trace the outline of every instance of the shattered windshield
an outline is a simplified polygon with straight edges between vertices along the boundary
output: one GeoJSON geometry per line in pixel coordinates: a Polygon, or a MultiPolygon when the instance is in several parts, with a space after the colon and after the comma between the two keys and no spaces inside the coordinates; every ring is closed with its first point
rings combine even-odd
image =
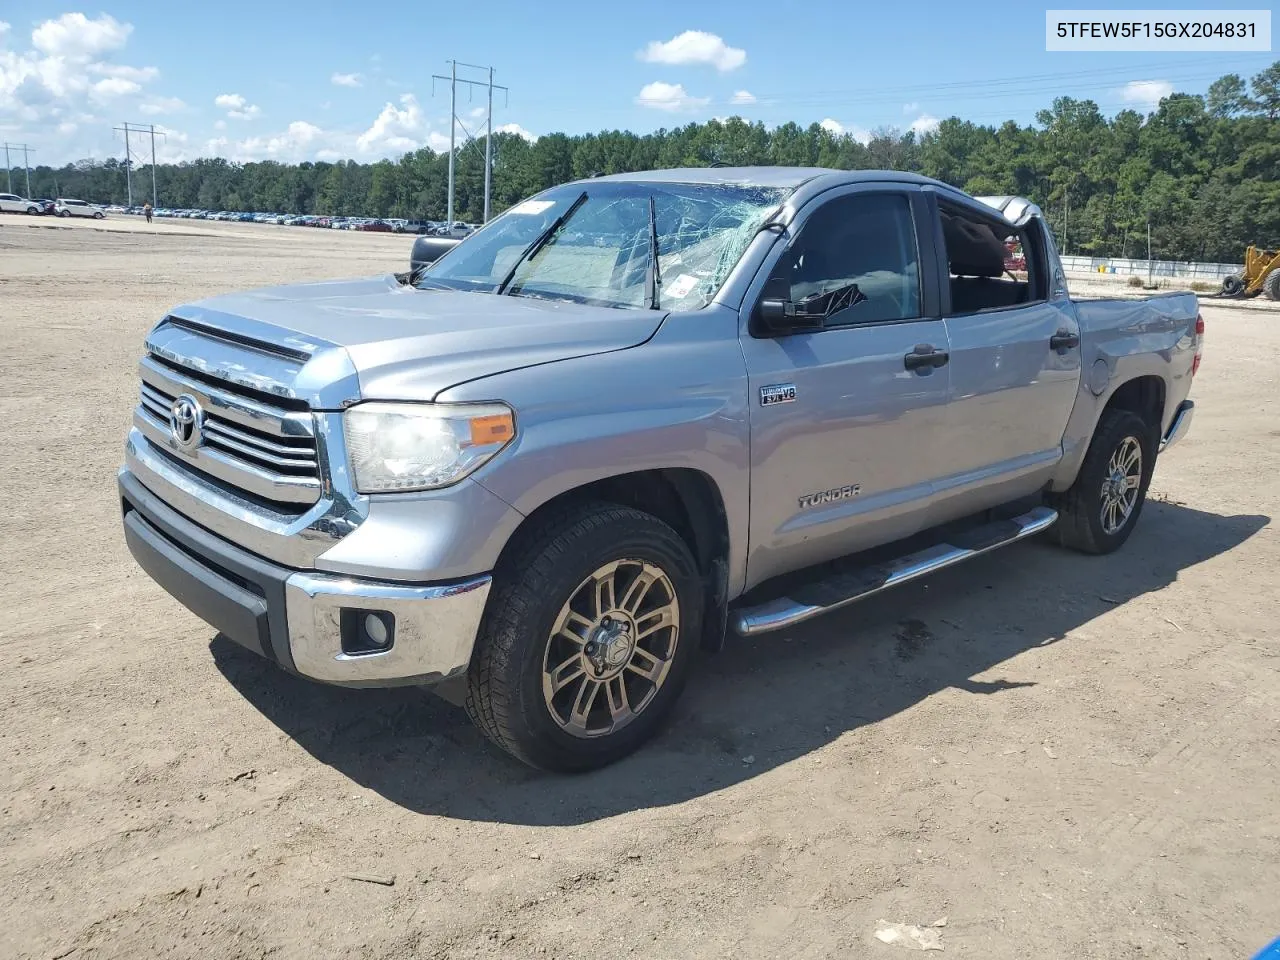
{"type": "Polygon", "coordinates": [[[514,206],[427,268],[418,281],[420,289],[450,289],[552,299],[621,308],[642,308],[651,304],[664,310],[694,310],[710,302],[761,227],[791,191],[784,189],[731,185],[591,181],[552,189],[514,206]],[[656,234],[657,268],[649,275],[656,234]]]}

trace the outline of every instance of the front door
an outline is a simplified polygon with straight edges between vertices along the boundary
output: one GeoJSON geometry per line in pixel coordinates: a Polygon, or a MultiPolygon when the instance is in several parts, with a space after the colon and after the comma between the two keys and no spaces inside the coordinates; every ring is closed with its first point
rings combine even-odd
{"type": "MultiPolygon", "coordinates": [[[[837,290],[845,307],[829,316],[820,330],[771,336],[753,321],[742,337],[750,388],[752,481],[748,587],[778,574],[916,532],[922,525],[939,468],[934,444],[945,429],[949,379],[946,326],[922,291],[920,241],[908,189],[886,190],[871,184],[844,188],[802,210],[789,232],[796,237],[766,262],[767,280],[753,296],[788,297],[793,304],[837,290]]],[[[757,306],[750,294],[743,313],[757,306]]]]}

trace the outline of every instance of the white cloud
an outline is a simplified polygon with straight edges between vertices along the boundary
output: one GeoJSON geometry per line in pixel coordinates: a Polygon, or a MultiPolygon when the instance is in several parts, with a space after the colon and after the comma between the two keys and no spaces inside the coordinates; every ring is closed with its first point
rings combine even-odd
{"type": "Polygon", "coordinates": [[[3,39],[7,35],[11,28],[11,26],[8,22],[0,21],[0,39],[3,39]]]}
{"type": "Polygon", "coordinates": [[[482,119],[486,114],[486,108],[478,106],[471,109],[467,115],[472,119],[482,119]]]}
{"type": "Polygon", "coordinates": [[[425,143],[429,148],[437,153],[447,152],[450,145],[450,140],[448,134],[437,131],[431,131],[426,138],[425,143]]]}
{"type": "Polygon", "coordinates": [[[904,114],[908,114],[916,112],[919,110],[919,103],[914,101],[903,104],[902,111],[904,114]]]}
{"type": "Polygon", "coordinates": [[[214,124],[214,129],[221,131],[226,129],[227,125],[225,120],[219,119],[214,124]]]}
{"type": "Polygon", "coordinates": [[[146,115],[160,115],[180,112],[188,108],[184,101],[176,97],[158,97],[141,103],[138,108],[140,112],[146,115]]]}
{"type": "Polygon", "coordinates": [[[818,124],[821,128],[838,137],[845,135],[849,136],[856,141],[865,145],[871,140],[871,133],[864,128],[851,124],[845,124],[831,118],[825,118],[818,124]]]}
{"type": "Polygon", "coordinates": [[[744,89],[735,92],[731,98],[730,103],[740,105],[748,105],[755,104],[757,100],[756,96],[744,89]]]}
{"type": "Polygon", "coordinates": [[[1161,99],[1170,96],[1173,92],[1173,86],[1169,81],[1147,80],[1129,82],[1120,92],[1121,97],[1125,102],[1137,105],[1148,111],[1157,109],[1161,99]]]}
{"type": "Polygon", "coordinates": [[[709,98],[691,96],[684,88],[682,84],[672,84],[656,81],[643,86],[636,98],[636,103],[641,106],[671,112],[696,109],[709,103],[709,98]]]}
{"type": "Polygon", "coordinates": [[[517,123],[508,123],[494,128],[494,133],[502,133],[515,134],[532,143],[537,141],[538,136],[532,133],[517,123]]]}
{"type": "Polygon", "coordinates": [[[338,73],[336,72],[331,75],[331,84],[338,86],[357,88],[361,86],[363,78],[361,74],[357,73],[338,73]]]}
{"type": "Polygon", "coordinates": [[[250,162],[270,159],[288,162],[297,162],[309,158],[324,149],[328,135],[323,129],[306,121],[299,120],[290,123],[286,130],[273,136],[253,137],[233,142],[223,136],[206,141],[204,152],[205,156],[219,156],[239,162],[250,162]]]}
{"type": "Polygon", "coordinates": [[[937,130],[940,123],[939,118],[926,114],[922,114],[916,120],[912,122],[909,129],[918,137],[931,133],[937,130]]]}
{"type": "Polygon", "coordinates": [[[404,94],[399,98],[400,108],[388,101],[370,127],[356,138],[356,146],[363,153],[407,152],[419,148],[426,126],[425,119],[415,97],[411,94],[404,94]]]}
{"type": "Polygon", "coordinates": [[[88,71],[93,74],[106,77],[123,79],[139,83],[145,83],[155,79],[159,74],[158,68],[152,66],[144,67],[139,67],[101,62],[88,64],[88,71]]]}
{"type": "MultiPolygon", "coordinates": [[[[96,105],[138,95],[144,85],[159,75],[157,68],[116,63],[108,59],[125,45],[133,28],[106,15],[93,19],[75,12],[38,24],[31,32],[31,47],[25,50],[11,49],[4,43],[12,37],[12,27],[6,23],[0,31],[0,124],[14,124],[40,131],[53,131],[63,124],[74,124],[78,131],[91,122],[96,105]]],[[[54,143],[60,152],[68,149],[65,129],[54,143]]],[[[109,132],[102,133],[99,142],[110,142],[109,132]]],[[[39,144],[40,134],[29,134],[39,144]]],[[[84,149],[78,143],[73,149],[84,149]]]]}
{"type": "Polygon", "coordinates": [[[741,67],[746,61],[747,57],[745,50],[728,46],[720,36],[706,32],[690,30],[682,33],[665,42],[652,41],[636,55],[643,61],[671,65],[685,65],[700,64],[711,65],[724,73],[741,67]]]}
{"type": "Polygon", "coordinates": [[[91,91],[91,96],[100,100],[113,98],[137,93],[141,90],[141,86],[133,81],[117,77],[108,77],[93,84],[91,91]]]}
{"type": "Polygon", "coordinates": [[[215,106],[227,110],[227,116],[232,119],[251,119],[260,113],[260,108],[256,105],[248,103],[245,97],[237,93],[231,94],[221,94],[215,97],[214,102],[215,106]]]}
{"type": "Polygon", "coordinates": [[[64,14],[56,20],[45,21],[32,32],[32,43],[35,49],[51,57],[64,57],[78,59],[94,57],[123,47],[133,29],[131,24],[122,24],[107,14],[92,20],[80,12],[64,14]]]}

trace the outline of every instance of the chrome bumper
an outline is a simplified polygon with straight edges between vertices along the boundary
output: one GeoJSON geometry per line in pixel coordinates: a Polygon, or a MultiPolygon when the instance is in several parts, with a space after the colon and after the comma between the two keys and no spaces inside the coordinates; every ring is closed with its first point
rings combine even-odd
{"type": "Polygon", "coordinates": [[[1159,450],[1162,453],[1185,436],[1189,430],[1194,416],[1195,402],[1185,399],[1179,406],[1168,430],[1160,441],[1159,450]]]}
{"type": "Polygon", "coordinates": [[[467,670],[491,583],[489,575],[454,584],[417,587],[355,580],[308,573],[295,573],[287,579],[285,587],[289,647],[298,674],[329,683],[374,685],[384,681],[443,679],[467,670]],[[344,609],[374,610],[391,614],[395,619],[394,643],[387,651],[350,654],[343,651],[341,617],[344,609]]]}
{"type": "Polygon", "coordinates": [[[121,469],[118,479],[127,545],[138,563],[159,585],[226,637],[293,672],[320,681],[341,685],[376,686],[439,682],[467,671],[492,580],[487,574],[436,584],[409,584],[291,569],[250,552],[197,525],[166,504],[127,469],[121,469]],[[380,651],[353,642],[356,623],[369,612],[393,618],[390,646],[380,651]]]}

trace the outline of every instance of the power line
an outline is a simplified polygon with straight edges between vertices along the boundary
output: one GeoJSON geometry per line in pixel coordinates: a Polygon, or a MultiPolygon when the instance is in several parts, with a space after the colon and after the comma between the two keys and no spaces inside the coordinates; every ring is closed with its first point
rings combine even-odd
{"type": "Polygon", "coordinates": [[[456,132],[461,125],[470,145],[475,140],[457,116],[457,84],[468,84],[468,90],[474,92],[475,87],[486,88],[488,101],[486,124],[484,203],[483,219],[486,223],[490,216],[491,198],[493,90],[504,91],[504,105],[508,100],[509,88],[493,84],[494,70],[493,66],[484,66],[449,60],[451,71],[450,76],[432,75],[434,96],[436,80],[449,82],[451,101],[450,141],[448,165],[448,181],[447,214],[448,228],[452,230],[454,217],[456,132]],[[457,72],[459,66],[469,69],[487,71],[487,80],[482,82],[458,77],[457,72]]]}
{"type": "Polygon", "coordinates": [[[165,133],[156,131],[154,124],[143,125],[124,122],[121,127],[113,128],[118,132],[123,132],[126,146],[126,173],[128,200],[128,206],[132,208],[132,167],[131,150],[129,138],[129,133],[149,133],[151,141],[151,167],[153,191],[152,202],[153,209],[158,206],[156,170],[155,137],[167,138],[165,133]]]}
{"type": "Polygon", "coordinates": [[[5,141],[4,145],[6,160],[6,171],[8,179],[8,192],[12,194],[12,171],[9,152],[10,149],[21,149],[23,153],[23,160],[26,177],[26,197],[31,198],[30,171],[28,152],[37,152],[26,144],[12,144],[5,141]]]}

